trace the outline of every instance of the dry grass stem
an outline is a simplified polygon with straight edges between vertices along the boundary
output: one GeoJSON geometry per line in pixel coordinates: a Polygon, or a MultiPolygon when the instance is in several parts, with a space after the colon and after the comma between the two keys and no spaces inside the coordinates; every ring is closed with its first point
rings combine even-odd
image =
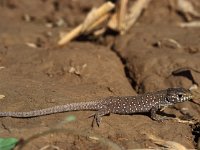
{"type": "Polygon", "coordinates": [[[172,119],[180,123],[191,124],[191,125],[196,123],[195,119],[194,121],[190,120],[182,120],[178,118],[176,118],[172,119]]]}
{"type": "Polygon", "coordinates": [[[0,66],[0,70],[5,69],[5,67],[4,66],[0,66]]]}
{"type": "Polygon", "coordinates": [[[101,22],[103,17],[104,19],[105,17],[105,15],[112,10],[115,6],[113,3],[109,2],[107,2],[97,9],[92,9],[92,10],[88,15],[84,21],[82,25],[82,32],[84,32],[89,29],[86,28],[89,28],[91,25],[96,24],[98,25],[98,22],[101,22]]]}
{"type": "Polygon", "coordinates": [[[46,150],[51,149],[56,150],[60,150],[60,148],[54,145],[47,145],[43,147],[38,150],[46,150]]]}
{"type": "Polygon", "coordinates": [[[63,45],[68,43],[70,41],[75,38],[79,35],[80,35],[82,27],[82,24],[78,26],[70,32],[66,34],[59,40],[58,44],[59,46],[63,46],[63,45]]]}
{"type": "Polygon", "coordinates": [[[0,99],[6,98],[5,97],[5,95],[0,95],[0,99]]]}
{"type": "Polygon", "coordinates": [[[129,11],[130,13],[128,14],[127,6],[128,0],[122,0],[117,4],[119,5],[116,11],[112,16],[107,26],[113,30],[120,32],[120,34],[123,34],[130,29],[133,24],[134,24],[141,14],[143,10],[147,7],[151,0],[137,0],[130,9],[129,11]]]}
{"type": "Polygon", "coordinates": [[[85,33],[88,33],[94,30],[95,29],[97,29],[95,28],[99,26],[107,20],[108,20],[108,19],[111,15],[112,14],[108,13],[106,14],[101,17],[95,22],[92,24],[90,24],[92,25],[88,27],[85,31],[85,33]]]}
{"type": "Polygon", "coordinates": [[[177,10],[183,14],[188,21],[192,20],[191,19],[191,17],[189,16],[200,17],[200,13],[195,10],[192,3],[190,2],[192,1],[186,0],[177,0],[177,10]]]}
{"type": "Polygon", "coordinates": [[[176,41],[176,40],[170,38],[166,38],[162,40],[161,43],[161,48],[162,46],[166,47],[173,48],[173,49],[182,48],[181,44],[176,41]]]}
{"type": "Polygon", "coordinates": [[[191,21],[193,22],[181,23],[179,25],[180,27],[185,28],[196,28],[194,27],[198,28],[196,27],[200,28],[200,21],[191,21]]]}
{"type": "Polygon", "coordinates": [[[137,0],[130,9],[130,14],[127,15],[126,20],[126,25],[125,29],[126,31],[130,29],[133,24],[134,24],[141,14],[144,9],[148,6],[151,1],[152,0],[137,0]]]}
{"type": "Polygon", "coordinates": [[[87,30],[87,32],[89,27],[93,25],[92,29],[93,27],[94,29],[94,24],[99,25],[99,20],[101,17],[108,13],[112,10],[113,10],[115,6],[116,5],[110,2],[107,2],[105,3],[97,9],[93,9],[88,15],[89,16],[87,16],[85,21],[70,32],[65,35],[58,41],[58,45],[61,46],[67,43],[76,37],[83,33],[87,30]],[[94,23],[97,22],[98,22],[98,23],[94,23]]]}
{"type": "Polygon", "coordinates": [[[104,28],[106,27],[102,28],[98,30],[94,31],[93,35],[97,37],[105,33],[106,32],[106,28],[104,28]]]}
{"type": "Polygon", "coordinates": [[[127,10],[127,8],[128,0],[120,0],[119,3],[118,7],[119,7],[117,11],[117,15],[118,25],[118,30],[120,33],[121,34],[125,33],[124,32],[125,26],[125,21],[127,10]]]}
{"type": "Polygon", "coordinates": [[[118,26],[117,13],[115,12],[111,17],[111,18],[108,23],[108,27],[113,30],[116,31],[118,31],[118,26]]]}
{"type": "Polygon", "coordinates": [[[152,135],[147,135],[149,139],[151,139],[155,144],[159,145],[168,149],[179,150],[187,150],[184,146],[178,143],[173,141],[169,141],[163,140],[159,138],[152,135]]]}

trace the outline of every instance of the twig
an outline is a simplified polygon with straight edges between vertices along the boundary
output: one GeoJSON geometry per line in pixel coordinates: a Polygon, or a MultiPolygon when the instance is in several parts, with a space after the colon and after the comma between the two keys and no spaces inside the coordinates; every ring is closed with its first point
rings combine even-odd
{"type": "Polygon", "coordinates": [[[108,23],[108,27],[113,30],[119,32],[121,33],[119,34],[123,34],[124,33],[125,25],[126,18],[127,14],[127,8],[128,0],[119,0],[117,3],[116,10],[114,14],[112,16],[108,23]]]}
{"type": "Polygon", "coordinates": [[[5,97],[5,95],[0,95],[0,99],[6,98],[5,97]]]}
{"type": "Polygon", "coordinates": [[[126,19],[127,8],[128,0],[120,0],[119,3],[118,8],[119,6],[119,11],[118,9],[117,14],[118,18],[117,16],[118,20],[118,29],[120,32],[120,34],[123,34],[124,33],[125,25],[125,19],[126,21],[125,17],[126,19]]]}
{"type": "Polygon", "coordinates": [[[182,120],[179,118],[175,118],[172,120],[174,120],[180,123],[191,124],[195,124],[197,122],[194,120],[182,120]]]}
{"type": "Polygon", "coordinates": [[[38,150],[46,150],[52,148],[54,150],[60,150],[60,148],[54,145],[47,145],[43,147],[38,150]]]}
{"type": "Polygon", "coordinates": [[[192,28],[197,27],[199,27],[200,29],[200,21],[191,21],[193,22],[181,23],[179,25],[180,27],[185,28],[187,27],[188,28],[194,27],[192,28]]]}
{"type": "MultiPolygon", "coordinates": [[[[107,2],[105,3],[97,9],[94,10],[94,9],[87,15],[89,16],[87,16],[85,21],[70,32],[62,37],[58,42],[58,45],[61,46],[67,43],[76,37],[80,35],[80,34],[85,32],[85,30],[87,30],[90,26],[95,24],[99,19],[100,18],[109,12],[113,9],[114,9],[115,5],[114,4],[110,2],[107,2]]],[[[98,23],[97,24],[98,26],[98,23]]]]}
{"type": "Polygon", "coordinates": [[[167,141],[162,139],[158,137],[156,137],[152,135],[148,135],[146,134],[148,137],[150,139],[156,144],[164,147],[168,149],[179,150],[187,150],[184,146],[176,142],[172,141],[167,141]]]}
{"type": "Polygon", "coordinates": [[[79,35],[80,35],[82,27],[82,24],[78,26],[70,32],[66,34],[59,40],[58,45],[61,46],[62,46],[70,41],[75,38],[79,35]]]}
{"type": "Polygon", "coordinates": [[[144,9],[146,8],[151,1],[152,0],[137,0],[134,4],[130,9],[130,14],[128,14],[128,16],[126,18],[126,25],[125,29],[126,31],[130,29],[133,24],[134,24],[141,14],[144,9]]]}
{"type": "Polygon", "coordinates": [[[88,33],[92,31],[97,27],[107,20],[111,15],[112,14],[108,13],[106,14],[101,17],[95,22],[85,30],[85,33],[88,33]]]}
{"type": "Polygon", "coordinates": [[[195,10],[193,5],[190,0],[177,0],[177,7],[178,11],[182,13],[187,20],[188,21],[190,21],[192,19],[191,16],[197,17],[199,18],[200,17],[200,13],[195,10]]]}
{"type": "Polygon", "coordinates": [[[117,12],[115,12],[112,16],[110,20],[109,21],[107,26],[111,29],[115,31],[119,31],[118,28],[118,23],[117,16],[117,12]]]}

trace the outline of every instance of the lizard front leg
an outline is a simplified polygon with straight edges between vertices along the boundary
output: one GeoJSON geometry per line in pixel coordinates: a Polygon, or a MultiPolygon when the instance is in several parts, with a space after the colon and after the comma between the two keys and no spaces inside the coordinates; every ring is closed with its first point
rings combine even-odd
{"type": "MultiPolygon", "coordinates": [[[[166,120],[170,119],[170,117],[162,116],[158,115],[157,112],[159,109],[156,107],[152,107],[150,111],[151,114],[150,115],[153,120],[159,121],[163,122],[161,121],[166,120]]],[[[163,107],[162,111],[164,109],[163,107]]]]}
{"type": "Polygon", "coordinates": [[[150,117],[154,120],[158,121],[162,121],[166,119],[165,118],[164,116],[162,117],[159,115],[157,115],[157,111],[160,110],[156,107],[152,107],[150,111],[150,117]]]}
{"type": "Polygon", "coordinates": [[[157,114],[158,108],[156,107],[152,107],[150,111],[150,117],[154,120],[160,120],[160,118],[161,117],[157,116],[156,112],[157,114]]]}

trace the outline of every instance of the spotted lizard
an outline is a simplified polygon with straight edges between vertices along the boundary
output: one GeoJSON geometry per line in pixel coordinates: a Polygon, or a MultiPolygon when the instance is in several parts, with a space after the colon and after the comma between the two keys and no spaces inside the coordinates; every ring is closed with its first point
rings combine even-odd
{"type": "Polygon", "coordinates": [[[82,102],[76,103],[71,103],[64,105],[56,106],[39,110],[30,111],[26,112],[0,112],[0,117],[8,117],[23,118],[27,118],[41,116],[58,113],[64,112],[75,111],[87,110],[96,111],[91,117],[93,117],[92,126],[95,121],[96,121],[97,125],[99,126],[101,119],[102,116],[107,115],[111,113],[123,115],[146,112],[150,112],[150,117],[154,120],[158,120],[162,119],[155,113],[159,110],[167,106],[174,105],[174,104],[182,102],[187,101],[193,98],[193,97],[192,93],[188,90],[183,88],[168,88],[168,89],[136,95],[137,96],[120,96],[103,98],[97,101],[82,102]]]}

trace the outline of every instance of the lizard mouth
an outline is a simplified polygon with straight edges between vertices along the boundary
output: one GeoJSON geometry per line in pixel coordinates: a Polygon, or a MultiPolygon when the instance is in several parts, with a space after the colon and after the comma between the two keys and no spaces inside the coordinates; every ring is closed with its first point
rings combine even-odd
{"type": "Polygon", "coordinates": [[[181,102],[187,101],[193,99],[193,95],[192,95],[189,93],[185,95],[180,99],[180,103],[181,102]]]}

